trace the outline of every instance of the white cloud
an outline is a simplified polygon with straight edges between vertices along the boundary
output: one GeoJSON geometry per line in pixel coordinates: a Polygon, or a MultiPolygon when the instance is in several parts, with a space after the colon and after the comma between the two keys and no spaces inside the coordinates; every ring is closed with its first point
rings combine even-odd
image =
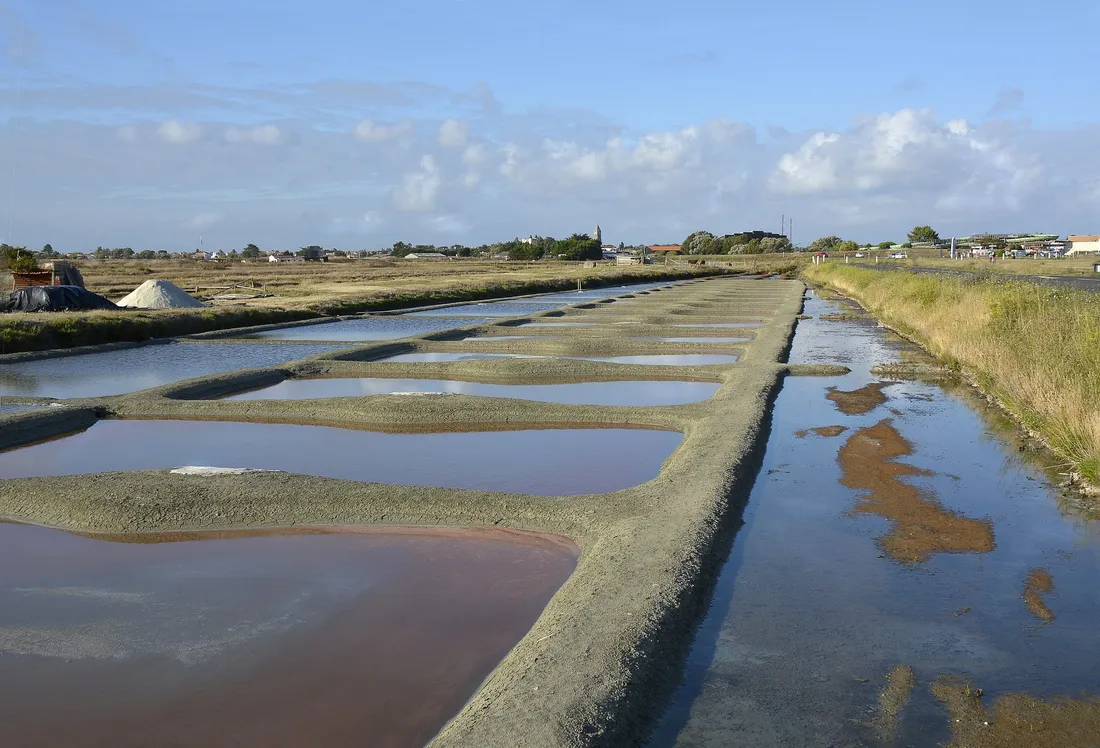
{"type": "Polygon", "coordinates": [[[370,120],[362,120],[354,130],[356,137],[365,142],[385,142],[405,137],[411,134],[414,126],[409,121],[387,124],[374,122],[370,120]]]}
{"type": "Polygon", "coordinates": [[[116,131],[116,136],[121,140],[128,142],[133,142],[136,138],[136,128],[132,126],[121,126],[116,131]]]}
{"type": "Polygon", "coordinates": [[[463,177],[462,182],[465,187],[470,188],[476,187],[481,182],[481,175],[475,172],[468,172],[463,177]]]}
{"type": "Polygon", "coordinates": [[[469,133],[469,126],[466,122],[455,119],[448,119],[442,123],[438,132],[438,141],[440,145],[446,148],[460,148],[466,145],[469,133]]]}
{"type": "Polygon", "coordinates": [[[479,166],[485,163],[489,158],[489,153],[485,146],[480,144],[471,144],[463,151],[462,161],[467,165],[473,167],[479,166]]]}
{"type": "Polygon", "coordinates": [[[271,124],[250,129],[240,129],[236,127],[231,127],[226,130],[224,136],[229,143],[251,143],[263,145],[276,145],[283,142],[285,136],[277,126],[271,124]]]}
{"type": "Polygon", "coordinates": [[[425,155],[421,158],[419,171],[405,175],[402,184],[393,191],[393,202],[396,208],[403,211],[415,212],[431,210],[434,206],[442,183],[441,175],[433,157],[429,155],[425,155]]]}
{"type": "Polygon", "coordinates": [[[168,120],[162,124],[158,130],[158,135],[163,141],[173,144],[188,144],[196,141],[202,136],[202,129],[197,125],[190,123],[182,123],[176,120],[168,120]]]}

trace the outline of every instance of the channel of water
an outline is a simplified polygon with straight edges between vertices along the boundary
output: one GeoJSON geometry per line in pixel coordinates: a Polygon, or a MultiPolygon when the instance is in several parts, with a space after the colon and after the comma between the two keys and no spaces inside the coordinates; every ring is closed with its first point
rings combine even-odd
{"type": "Polygon", "coordinates": [[[129,536],[107,541],[42,528],[0,523],[0,722],[5,748],[68,746],[419,746],[428,741],[462,706],[501,659],[529,629],[576,564],[578,550],[564,539],[527,533],[419,528],[340,528],[338,533],[318,530],[129,536]]]}
{"type": "MultiPolygon", "coordinates": [[[[804,746],[848,745],[941,746],[964,735],[1016,735],[981,745],[1032,746],[1038,712],[1030,700],[1100,692],[1100,663],[1095,654],[1100,601],[1094,589],[1100,574],[1100,525],[1050,483],[1042,465],[1022,457],[1002,423],[965,389],[878,379],[870,374],[871,365],[898,360],[910,347],[869,320],[825,321],[819,314],[848,310],[837,302],[812,297],[793,341],[792,363],[844,363],[854,371],[840,378],[787,378],[775,404],[766,454],[729,556],[687,662],[683,680],[652,737],[650,746],[804,746]]],[[[1078,738],[1048,738],[1042,745],[1096,745],[1099,741],[1094,715],[1067,706],[1060,717],[1076,725],[1078,738]]]]}

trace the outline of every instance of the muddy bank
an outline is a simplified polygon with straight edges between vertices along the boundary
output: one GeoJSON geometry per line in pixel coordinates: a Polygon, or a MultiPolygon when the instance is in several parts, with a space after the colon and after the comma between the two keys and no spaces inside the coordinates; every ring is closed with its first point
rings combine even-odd
{"type": "Polygon", "coordinates": [[[838,390],[834,387],[830,387],[827,398],[834,403],[838,411],[846,415],[862,415],[870,412],[886,402],[887,398],[883,391],[890,383],[874,383],[853,391],[846,392],[838,390]]]}
{"type": "Polygon", "coordinates": [[[944,704],[950,715],[952,738],[949,748],[1059,748],[1100,746],[1100,696],[1080,700],[1064,698],[1046,701],[1021,693],[1006,694],[995,699],[989,711],[983,705],[983,691],[965,679],[954,677],[941,677],[931,685],[932,694],[944,704]]]}

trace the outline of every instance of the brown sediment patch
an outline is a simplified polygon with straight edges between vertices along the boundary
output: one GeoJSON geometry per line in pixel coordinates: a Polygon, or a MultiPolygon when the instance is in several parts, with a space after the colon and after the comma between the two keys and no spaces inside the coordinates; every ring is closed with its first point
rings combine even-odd
{"type": "Polygon", "coordinates": [[[884,552],[894,560],[905,563],[923,563],[933,553],[975,553],[992,551],[995,546],[992,526],[989,521],[967,518],[947,509],[919,489],[900,480],[903,475],[929,475],[927,471],[894,461],[895,458],[913,454],[912,447],[893,426],[889,420],[884,420],[875,425],[855,432],[839,451],[838,462],[842,470],[841,484],[865,492],[854,511],[878,515],[893,522],[890,532],[878,540],[884,552]]]}
{"type": "Polygon", "coordinates": [[[834,387],[829,387],[827,398],[835,404],[837,410],[847,415],[862,415],[870,412],[887,401],[887,396],[881,391],[886,387],[891,386],[892,383],[873,383],[853,391],[841,391],[834,387]]]}
{"type": "Polygon", "coordinates": [[[799,438],[806,438],[811,432],[819,436],[829,438],[838,436],[846,431],[848,427],[837,425],[832,426],[826,426],[800,430],[795,432],[795,436],[799,438]]]}
{"type": "Polygon", "coordinates": [[[879,715],[875,725],[876,732],[881,740],[885,742],[890,740],[896,735],[900,715],[909,701],[912,692],[916,685],[916,676],[911,666],[904,664],[900,664],[892,668],[886,677],[886,684],[880,694],[879,701],[879,715]]]}
{"type": "Polygon", "coordinates": [[[1023,598],[1027,607],[1031,613],[1044,622],[1054,621],[1055,615],[1043,600],[1043,595],[1054,590],[1053,578],[1049,572],[1041,568],[1031,569],[1025,581],[1023,598]]]}
{"type": "Polygon", "coordinates": [[[982,690],[962,678],[940,677],[930,687],[934,696],[942,702],[949,712],[953,739],[947,748],[1074,748],[1100,745],[1100,698],[1093,696],[1077,699],[1059,697],[1046,701],[1021,693],[1006,694],[995,700],[989,712],[982,705],[982,690]]]}

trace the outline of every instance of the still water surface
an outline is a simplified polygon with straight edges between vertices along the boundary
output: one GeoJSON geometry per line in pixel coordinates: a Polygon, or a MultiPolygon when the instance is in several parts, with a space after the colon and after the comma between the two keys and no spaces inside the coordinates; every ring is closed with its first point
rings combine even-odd
{"type": "Polygon", "coordinates": [[[197,377],[240,369],[268,367],[339,349],[333,345],[293,345],[234,343],[176,343],[172,342],[104,352],[0,365],[0,395],[40,396],[62,398],[95,397],[127,393],[197,377]]]}
{"type": "Polygon", "coordinates": [[[617,405],[675,405],[706,400],[716,392],[721,384],[702,382],[653,381],[592,382],[543,385],[505,385],[447,380],[350,378],[289,379],[273,386],[233,396],[226,399],[239,400],[276,399],[300,399],[378,395],[399,392],[443,392],[488,397],[501,397],[567,404],[617,405]]]}
{"type": "Polygon", "coordinates": [[[196,466],[275,469],[316,476],[382,483],[524,493],[549,496],[609,492],[637,485],[653,478],[682,439],[681,433],[640,429],[574,429],[411,434],[395,434],[320,426],[234,422],[116,420],[100,421],[87,430],[67,437],[0,453],[0,478],[35,477],[196,466]]]}
{"type": "Polygon", "coordinates": [[[576,564],[576,548],[563,539],[525,533],[419,528],[355,528],[339,533],[214,533],[198,535],[131,536],[115,543],[34,527],[0,523],[0,720],[5,748],[52,746],[363,746],[414,746],[423,745],[457,712],[504,655],[523,636],[576,564]]]}
{"type": "Polygon", "coordinates": [[[872,323],[816,320],[821,313],[844,311],[835,303],[812,298],[805,311],[816,318],[799,323],[791,355],[793,363],[846,363],[854,373],[829,379],[787,378],[776,404],[764,462],[706,618],[690,655],[683,682],[650,745],[839,745],[941,746],[950,742],[951,719],[930,688],[941,676],[963,676],[983,691],[984,707],[1006,693],[1020,692],[1043,698],[1100,691],[1100,673],[1095,644],[1100,601],[1094,587],[1100,575],[1100,529],[1096,520],[1062,500],[1038,465],[1028,463],[997,434],[1003,427],[965,391],[912,382],[895,382],[881,389],[887,400],[858,415],[845,415],[827,397],[829,384],[850,393],[878,381],[868,373],[872,364],[896,360],[907,346],[872,323]],[[878,704],[887,672],[899,665],[912,666],[917,684],[895,719],[886,719],[878,704]],[[1026,599],[1033,579],[1049,579],[1052,588],[1035,599],[1026,599]]]}

